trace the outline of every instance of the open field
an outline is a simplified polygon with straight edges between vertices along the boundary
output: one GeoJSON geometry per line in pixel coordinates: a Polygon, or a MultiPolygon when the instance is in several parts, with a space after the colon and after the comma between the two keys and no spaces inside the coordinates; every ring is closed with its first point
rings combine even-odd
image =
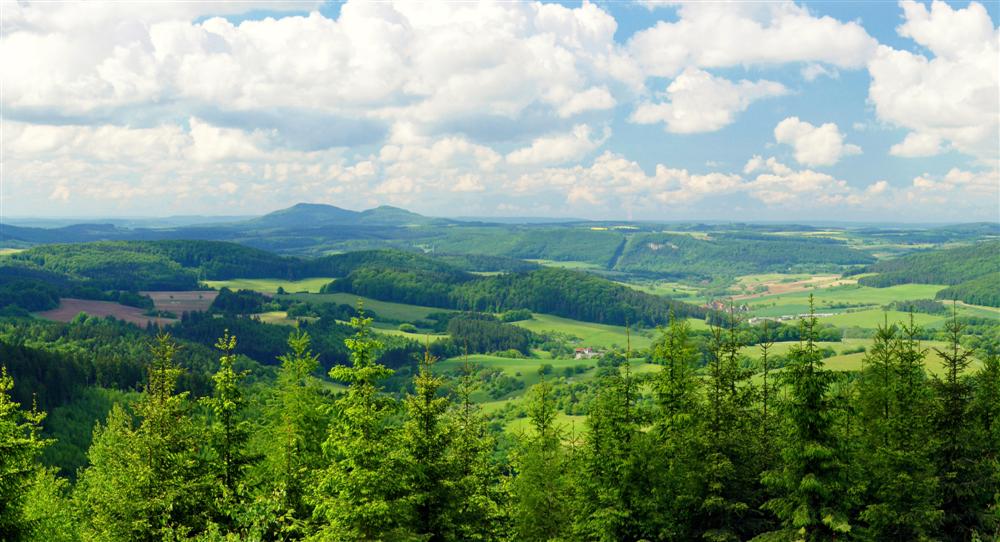
{"type": "Polygon", "coordinates": [[[422,344],[426,341],[433,342],[445,339],[450,336],[446,334],[418,333],[405,332],[392,325],[385,324],[385,325],[376,323],[372,328],[377,332],[383,334],[404,337],[420,342],[422,344]]]}
{"type": "MultiPolygon", "coordinates": [[[[532,320],[521,321],[514,324],[536,332],[551,331],[573,335],[582,339],[581,346],[608,347],[614,345],[625,347],[627,338],[624,326],[617,326],[585,322],[543,314],[535,314],[532,320]]],[[[631,336],[632,347],[639,348],[647,347],[652,343],[652,339],[633,332],[631,336]]]]}
{"type": "Polygon", "coordinates": [[[163,326],[176,322],[174,319],[144,316],[143,309],[127,306],[112,302],[104,301],[87,300],[71,298],[62,298],[58,308],[36,313],[38,317],[61,322],[69,322],[81,312],[92,316],[101,317],[111,316],[115,318],[141,326],[145,326],[150,322],[163,326]]]}
{"type": "Polygon", "coordinates": [[[198,312],[208,310],[218,295],[216,291],[195,290],[197,291],[144,291],[139,293],[150,297],[153,301],[156,309],[171,312],[179,316],[185,312],[198,312]]]}
{"type": "Polygon", "coordinates": [[[23,251],[26,249],[16,248],[0,248],[0,256],[15,254],[23,251]]]}
{"type": "Polygon", "coordinates": [[[578,261],[562,261],[539,259],[528,259],[527,261],[550,267],[555,267],[567,269],[582,270],[604,269],[604,267],[600,265],[588,262],[578,261]]]}
{"type": "Polygon", "coordinates": [[[393,320],[408,322],[425,319],[428,314],[439,312],[454,312],[448,309],[429,307],[388,302],[371,299],[348,293],[333,293],[331,294],[290,294],[281,297],[313,303],[329,303],[344,304],[355,306],[358,300],[362,301],[365,308],[374,312],[378,317],[393,320]]]}
{"type": "Polygon", "coordinates": [[[313,277],[294,281],[278,279],[237,279],[217,281],[201,281],[207,286],[217,289],[224,287],[234,290],[243,289],[254,290],[262,293],[275,294],[280,286],[285,292],[292,293],[304,292],[309,293],[318,293],[323,286],[336,279],[330,277],[313,277]]]}
{"type": "Polygon", "coordinates": [[[269,312],[260,313],[256,315],[262,322],[270,324],[279,325],[297,326],[297,320],[293,318],[289,318],[286,311],[271,311],[269,312]]]}
{"type": "Polygon", "coordinates": [[[808,311],[808,299],[811,292],[814,296],[817,312],[843,312],[843,305],[866,306],[880,306],[896,301],[923,299],[933,299],[936,293],[946,286],[940,285],[907,284],[883,288],[874,288],[856,285],[846,285],[805,291],[763,296],[749,302],[752,314],[756,316],[775,316],[804,313],[808,311]]]}
{"type": "Polygon", "coordinates": [[[733,289],[738,292],[744,292],[733,297],[734,300],[744,300],[789,293],[813,291],[820,289],[846,285],[855,283],[856,279],[844,279],[835,274],[817,275],[800,275],[764,274],[762,275],[751,275],[740,277],[733,289]]]}

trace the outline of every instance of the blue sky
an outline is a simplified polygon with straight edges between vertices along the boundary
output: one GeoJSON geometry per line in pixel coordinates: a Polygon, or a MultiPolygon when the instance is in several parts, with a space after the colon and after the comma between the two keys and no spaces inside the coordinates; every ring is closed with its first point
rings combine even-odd
{"type": "Polygon", "coordinates": [[[2,4],[3,213],[9,216],[142,216],[263,213],[301,201],[323,202],[355,209],[388,203],[439,216],[557,216],[650,219],[929,221],[1000,220],[1000,90],[997,5],[990,3],[892,2],[513,3],[363,3],[267,2],[2,4]]]}

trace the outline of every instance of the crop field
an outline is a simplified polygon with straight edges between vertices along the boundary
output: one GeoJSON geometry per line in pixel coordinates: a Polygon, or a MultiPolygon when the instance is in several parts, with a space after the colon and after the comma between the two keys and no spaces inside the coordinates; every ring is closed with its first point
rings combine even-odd
{"type": "Polygon", "coordinates": [[[233,290],[246,289],[268,294],[274,294],[280,286],[285,292],[292,293],[304,292],[309,293],[318,293],[323,286],[336,279],[329,277],[313,277],[294,281],[278,279],[237,279],[217,281],[202,281],[207,286],[217,289],[225,287],[233,290]]]}
{"type": "Polygon", "coordinates": [[[143,309],[127,306],[112,302],[67,298],[62,298],[58,308],[36,313],[36,316],[50,320],[62,322],[69,322],[81,312],[92,316],[101,317],[111,316],[115,318],[141,326],[146,326],[150,321],[164,327],[177,321],[173,319],[147,316],[143,314],[143,309]]]}
{"type": "Polygon", "coordinates": [[[816,290],[855,283],[855,279],[844,279],[835,274],[817,275],[795,274],[760,274],[740,277],[732,290],[739,295],[734,296],[733,300],[743,300],[783,294],[816,290]]]}
{"type": "Polygon", "coordinates": [[[269,324],[280,325],[297,326],[297,319],[293,318],[289,318],[286,311],[271,311],[269,312],[260,313],[256,315],[262,322],[269,324]]]}
{"type": "Polygon", "coordinates": [[[327,303],[344,304],[355,306],[360,299],[363,303],[364,307],[371,310],[380,318],[405,322],[409,322],[426,319],[427,315],[437,312],[454,312],[446,309],[388,302],[371,299],[348,293],[334,293],[330,294],[289,294],[281,297],[313,303],[327,303]]]}
{"type": "Polygon", "coordinates": [[[208,310],[218,295],[216,291],[195,290],[197,291],[144,291],[140,293],[149,297],[153,300],[156,309],[171,312],[179,316],[185,312],[199,312],[208,310]]]}

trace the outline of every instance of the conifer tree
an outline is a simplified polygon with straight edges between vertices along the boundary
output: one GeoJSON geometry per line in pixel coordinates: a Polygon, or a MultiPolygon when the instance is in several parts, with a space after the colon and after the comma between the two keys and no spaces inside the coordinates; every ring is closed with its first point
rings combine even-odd
{"type": "Polygon", "coordinates": [[[832,378],[830,372],[824,369],[821,355],[815,343],[816,336],[813,298],[810,294],[810,316],[801,321],[801,335],[805,341],[791,349],[785,375],[790,397],[786,406],[789,433],[782,452],[783,466],[779,469],[768,473],[764,480],[778,494],[765,505],[776,514],[782,525],[782,530],[775,534],[783,538],[799,541],[814,542],[841,540],[851,531],[847,511],[846,471],[839,438],[834,429],[831,401],[828,394],[832,378]]]}
{"type": "Polygon", "coordinates": [[[90,465],[81,475],[77,488],[77,498],[84,515],[84,538],[102,541],[132,540],[150,541],[191,536],[202,532],[213,515],[217,495],[205,456],[206,433],[191,415],[192,405],[187,392],[175,393],[176,380],[181,373],[174,360],[178,348],[169,335],[160,334],[152,346],[153,359],[148,372],[148,384],[142,398],[134,407],[140,421],[138,428],[131,416],[117,403],[112,409],[105,424],[95,427],[93,442],[88,452],[90,465]]]}
{"type": "Polygon", "coordinates": [[[700,382],[694,369],[699,355],[689,339],[689,326],[685,320],[671,317],[669,326],[662,333],[652,352],[652,362],[661,366],[653,382],[653,392],[656,405],[650,437],[643,458],[646,476],[657,489],[646,496],[647,533],[654,539],[673,540],[687,540],[693,536],[695,508],[700,499],[699,479],[702,458],[700,452],[703,448],[699,420],[703,411],[700,392],[700,382]]]}
{"type": "MultiPolygon", "coordinates": [[[[942,514],[938,506],[937,480],[931,458],[935,448],[930,414],[933,404],[924,369],[925,350],[921,349],[916,339],[920,332],[911,315],[909,324],[901,327],[902,336],[888,356],[892,374],[888,389],[882,391],[876,402],[884,402],[884,411],[893,413],[888,419],[880,418],[882,438],[876,440],[874,449],[869,450],[872,465],[869,475],[874,486],[869,503],[859,517],[868,524],[867,534],[876,540],[901,541],[929,540],[933,537],[942,514]]],[[[877,379],[885,369],[876,357],[872,365],[877,379]]]]}
{"type": "Polygon", "coordinates": [[[434,542],[457,539],[457,527],[452,507],[458,504],[455,485],[457,470],[449,451],[454,439],[454,431],[449,419],[444,417],[449,407],[449,399],[438,394],[444,380],[432,372],[431,365],[435,361],[426,350],[414,381],[414,391],[404,399],[406,418],[402,431],[402,443],[406,456],[407,500],[412,513],[412,531],[419,537],[434,542]]]}
{"type": "Polygon", "coordinates": [[[257,460],[248,450],[250,435],[250,423],[243,419],[246,403],[239,383],[247,373],[236,371],[234,367],[236,359],[236,337],[229,335],[228,329],[217,342],[216,347],[221,353],[219,369],[213,377],[214,386],[213,395],[204,401],[211,410],[213,417],[212,423],[209,429],[218,463],[217,475],[222,495],[223,512],[228,518],[229,527],[232,527],[239,512],[238,508],[243,502],[248,493],[245,484],[245,469],[257,460]]]}
{"type": "Polygon", "coordinates": [[[24,509],[26,498],[41,467],[37,462],[39,453],[50,442],[40,437],[41,422],[44,418],[44,414],[34,409],[26,412],[12,400],[13,379],[9,376],[5,366],[0,366],[0,540],[12,540],[27,539],[36,523],[25,516],[24,509]]]}
{"type": "MultiPolygon", "coordinates": [[[[945,540],[954,541],[970,540],[972,533],[989,533],[992,529],[992,520],[986,512],[997,490],[996,465],[990,463],[987,436],[974,421],[972,412],[973,390],[972,380],[966,372],[972,361],[972,353],[962,348],[960,344],[962,325],[953,312],[953,316],[946,326],[948,337],[948,348],[936,350],[943,363],[944,377],[936,382],[937,407],[936,412],[936,433],[941,445],[937,455],[937,472],[939,479],[942,517],[941,532],[945,540]]],[[[996,396],[989,402],[997,402],[996,396]]]]}
{"type": "Polygon", "coordinates": [[[496,446],[496,439],[489,430],[478,406],[472,401],[472,393],[478,388],[472,367],[466,358],[457,391],[457,403],[454,415],[455,434],[450,452],[451,460],[455,466],[455,477],[454,499],[451,512],[455,526],[457,540],[478,541],[503,540],[508,533],[509,521],[506,514],[509,497],[500,482],[500,468],[493,456],[496,446]]]}
{"type": "Polygon", "coordinates": [[[260,484],[265,486],[254,503],[257,528],[269,538],[290,539],[300,538],[307,530],[313,510],[305,500],[314,471],[323,465],[322,443],[327,435],[328,420],[325,411],[328,404],[313,374],[319,366],[319,357],[310,350],[310,336],[302,330],[295,330],[288,338],[289,352],[279,357],[281,365],[278,375],[276,395],[269,409],[270,425],[263,448],[268,449],[265,460],[256,476],[260,484]]]}
{"type": "Polygon", "coordinates": [[[568,478],[571,466],[570,459],[562,443],[562,433],[555,424],[556,408],[551,384],[544,380],[532,388],[528,394],[526,407],[532,431],[521,438],[511,460],[516,475],[511,481],[513,539],[529,542],[539,542],[564,539],[568,536],[572,521],[571,488],[568,478]]]}
{"type": "Polygon", "coordinates": [[[352,366],[336,366],[329,371],[332,379],[348,383],[348,391],[337,399],[328,437],[323,449],[331,464],[320,474],[315,495],[315,517],[322,522],[316,538],[320,540],[399,540],[407,538],[408,510],[404,502],[406,486],[404,477],[405,459],[400,451],[398,430],[391,418],[397,410],[396,401],[381,392],[380,382],[394,372],[376,361],[382,345],[372,336],[371,319],[360,315],[350,320],[357,333],[344,341],[350,352],[352,366]]]}

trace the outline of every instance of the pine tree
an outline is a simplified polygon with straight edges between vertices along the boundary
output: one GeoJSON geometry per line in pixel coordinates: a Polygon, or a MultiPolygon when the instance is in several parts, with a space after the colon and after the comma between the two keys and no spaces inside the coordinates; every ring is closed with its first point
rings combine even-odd
{"type": "Polygon", "coordinates": [[[936,350],[942,361],[945,377],[936,381],[936,433],[941,445],[937,455],[937,472],[940,483],[941,508],[943,512],[941,530],[944,540],[955,541],[969,540],[973,533],[989,533],[992,529],[992,519],[986,514],[997,489],[995,464],[990,465],[987,436],[974,421],[972,412],[973,392],[972,379],[965,373],[972,361],[972,353],[960,347],[962,325],[953,312],[953,317],[946,326],[949,348],[936,350]]]}
{"type": "MultiPolygon", "coordinates": [[[[876,540],[914,541],[932,539],[942,515],[938,507],[937,480],[931,458],[935,448],[931,423],[932,398],[924,370],[925,351],[920,348],[916,338],[921,332],[915,324],[911,313],[910,324],[902,326],[902,336],[889,356],[891,375],[888,389],[882,392],[875,402],[884,402],[884,411],[893,413],[888,419],[882,418],[881,441],[869,454],[871,458],[870,478],[874,487],[870,502],[860,516],[868,525],[867,534],[876,540]]],[[[877,359],[873,365],[877,379],[884,368],[877,359]]]]}
{"type": "Polygon", "coordinates": [[[315,516],[323,522],[316,537],[321,540],[399,540],[409,537],[406,528],[408,511],[403,499],[406,489],[402,475],[405,468],[405,460],[400,451],[398,430],[391,418],[397,410],[396,401],[381,392],[379,381],[392,375],[393,371],[378,363],[376,358],[383,345],[372,336],[371,319],[361,315],[350,320],[357,333],[344,341],[350,352],[352,367],[338,366],[330,370],[331,379],[348,383],[348,391],[336,401],[333,420],[323,449],[331,464],[320,474],[317,486],[315,516]]]}
{"type": "Polygon", "coordinates": [[[39,469],[25,500],[24,516],[33,527],[31,534],[23,540],[31,542],[75,542],[80,540],[77,523],[70,497],[70,484],[66,479],[59,477],[55,468],[39,469]]]}
{"type": "Polygon", "coordinates": [[[830,372],[824,369],[821,355],[815,343],[816,319],[813,315],[813,299],[810,294],[810,317],[802,320],[801,335],[805,341],[791,350],[785,375],[790,397],[786,407],[786,416],[790,425],[788,439],[782,451],[783,467],[767,474],[764,480],[779,495],[765,505],[778,516],[783,528],[779,535],[783,538],[807,542],[833,541],[845,538],[851,529],[847,514],[846,489],[846,470],[838,436],[834,430],[831,400],[828,395],[832,379],[830,372]]]}
{"type": "Polygon", "coordinates": [[[175,393],[176,381],[182,371],[173,363],[178,347],[168,335],[160,334],[152,347],[153,359],[148,372],[148,382],[143,398],[134,406],[141,423],[136,427],[132,417],[118,404],[113,407],[104,425],[95,427],[93,442],[88,452],[90,466],[81,473],[76,496],[84,513],[84,538],[102,541],[130,540],[149,541],[188,536],[202,532],[213,515],[217,495],[205,455],[206,432],[191,415],[192,405],[187,392],[175,393]]]}
{"type": "Polygon", "coordinates": [[[454,429],[445,415],[449,408],[449,399],[438,394],[444,380],[431,371],[434,360],[426,350],[414,381],[414,391],[405,398],[406,419],[402,432],[402,443],[405,454],[408,497],[408,506],[412,508],[412,530],[418,537],[434,542],[457,539],[458,531],[452,508],[455,504],[457,469],[449,453],[454,437],[454,429]]]}
{"type": "Polygon", "coordinates": [[[36,523],[33,518],[25,517],[25,502],[40,469],[37,461],[42,449],[50,442],[40,437],[41,423],[45,415],[37,410],[24,411],[12,399],[13,380],[8,374],[4,365],[0,369],[0,540],[16,540],[27,539],[36,523]]]}
{"type": "Polygon", "coordinates": [[[513,539],[529,542],[539,542],[564,539],[569,533],[572,518],[571,489],[568,479],[571,466],[570,459],[562,443],[562,433],[555,424],[556,410],[551,384],[544,380],[532,388],[528,394],[526,407],[532,431],[521,437],[510,461],[516,474],[511,483],[513,539]]]}

